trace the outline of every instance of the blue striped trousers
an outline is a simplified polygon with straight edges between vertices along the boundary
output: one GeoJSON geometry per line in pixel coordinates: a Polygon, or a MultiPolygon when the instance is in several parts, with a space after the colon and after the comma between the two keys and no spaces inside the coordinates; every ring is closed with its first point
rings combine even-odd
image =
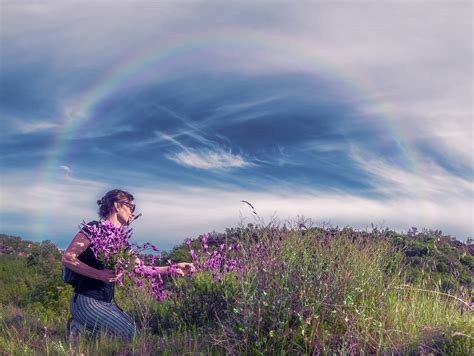
{"type": "Polygon", "coordinates": [[[109,334],[118,336],[125,339],[130,339],[138,332],[131,317],[120,309],[117,305],[82,295],[74,292],[70,302],[70,310],[72,318],[85,327],[85,328],[92,336],[96,336],[99,332],[104,331],[109,334]]]}

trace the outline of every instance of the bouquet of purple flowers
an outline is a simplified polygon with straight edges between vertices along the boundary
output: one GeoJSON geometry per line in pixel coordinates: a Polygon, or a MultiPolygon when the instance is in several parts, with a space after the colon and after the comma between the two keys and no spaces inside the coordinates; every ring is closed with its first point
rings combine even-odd
{"type": "Polygon", "coordinates": [[[132,228],[125,226],[117,228],[109,221],[107,220],[97,225],[89,225],[85,223],[82,224],[82,230],[86,231],[91,244],[91,248],[96,258],[102,262],[105,268],[110,269],[117,270],[117,268],[123,267],[133,256],[137,257],[135,253],[131,248],[129,241],[132,234],[132,228]]]}
{"type": "MultiPolygon", "coordinates": [[[[152,296],[156,299],[161,300],[165,297],[170,295],[169,291],[162,290],[164,283],[159,273],[152,273],[159,267],[155,267],[156,262],[160,259],[159,249],[150,243],[146,243],[142,246],[128,242],[134,230],[128,226],[115,227],[110,221],[107,220],[96,225],[89,225],[84,222],[81,224],[82,230],[87,232],[91,248],[96,258],[102,262],[105,268],[114,270],[117,277],[116,282],[119,286],[124,286],[127,279],[132,282],[132,285],[138,286],[140,290],[147,286],[152,296]],[[145,250],[153,250],[156,254],[144,254],[145,250]]],[[[173,273],[173,268],[169,260],[169,271],[173,273]]]]}

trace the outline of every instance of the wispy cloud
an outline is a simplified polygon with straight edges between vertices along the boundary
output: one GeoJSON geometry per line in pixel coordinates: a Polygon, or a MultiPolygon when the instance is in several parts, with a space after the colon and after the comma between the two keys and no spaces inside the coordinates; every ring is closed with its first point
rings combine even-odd
{"type": "Polygon", "coordinates": [[[351,155],[360,168],[364,170],[371,175],[371,181],[374,186],[375,191],[392,198],[394,197],[426,200],[435,202],[441,205],[447,200],[458,199],[462,200],[466,199],[471,202],[471,207],[474,200],[474,181],[461,177],[444,169],[430,160],[419,161],[411,171],[406,168],[397,167],[371,153],[353,149],[351,155]]]}
{"type": "Polygon", "coordinates": [[[36,121],[32,122],[24,121],[20,119],[18,119],[14,121],[16,125],[17,130],[22,134],[28,134],[55,129],[59,126],[57,123],[49,121],[36,121]]]}
{"type": "Polygon", "coordinates": [[[208,149],[187,149],[177,153],[166,155],[169,159],[183,166],[201,169],[217,169],[240,168],[252,166],[253,163],[246,161],[242,156],[234,154],[222,150],[218,151],[212,151],[208,149]]]}
{"type": "Polygon", "coordinates": [[[206,139],[202,136],[198,142],[205,142],[209,146],[217,148],[192,148],[186,146],[178,140],[178,137],[182,135],[181,133],[174,135],[169,135],[155,131],[156,138],[153,142],[167,141],[178,147],[181,151],[168,154],[165,155],[168,159],[186,167],[210,170],[216,170],[234,168],[242,168],[252,166],[255,164],[244,159],[241,155],[230,152],[218,147],[216,143],[206,139]]]}

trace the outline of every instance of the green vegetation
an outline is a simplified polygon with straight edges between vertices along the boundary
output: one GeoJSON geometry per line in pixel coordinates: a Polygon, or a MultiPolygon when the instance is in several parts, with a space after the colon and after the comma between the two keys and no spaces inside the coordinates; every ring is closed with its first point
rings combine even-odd
{"type": "MultiPolygon", "coordinates": [[[[166,281],[174,293],[170,299],[159,303],[150,299],[148,294],[132,288],[132,294],[127,296],[121,288],[116,294],[117,303],[135,318],[142,331],[130,344],[102,336],[96,339],[82,337],[77,345],[70,345],[64,336],[71,288],[60,281],[60,253],[50,241],[35,244],[1,235],[1,251],[7,254],[0,255],[0,353],[27,354],[67,354],[73,352],[89,354],[178,354],[191,353],[214,354],[325,354],[330,353],[445,354],[468,355],[474,351],[474,322],[472,309],[469,305],[474,285],[473,248],[439,232],[410,230],[407,234],[400,234],[386,229],[360,233],[351,229],[325,228],[291,229],[271,226],[259,227],[250,225],[245,228],[228,229],[224,234],[210,234],[207,244],[211,250],[223,243],[227,246],[239,242],[242,247],[237,254],[247,268],[241,277],[234,271],[225,274],[220,281],[212,278],[209,272],[200,272],[192,277],[166,281]]],[[[176,260],[190,259],[188,248],[184,243],[162,257],[176,260]]],[[[197,251],[201,245],[200,237],[190,244],[197,251]]]]}
{"type": "Polygon", "coordinates": [[[12,303],[19,307],[34,306],[38,308],[43,308],[47,311],[53,313],[63,312],[73,291],[61,281],[61,265],[60,261],[61,253],[51,241],[45,241],[41,243],[36,243],[25,241],[18,237],[9,237],[5,235],[0,235],[0,269],[0,304],[5,305],[12,303]]]}

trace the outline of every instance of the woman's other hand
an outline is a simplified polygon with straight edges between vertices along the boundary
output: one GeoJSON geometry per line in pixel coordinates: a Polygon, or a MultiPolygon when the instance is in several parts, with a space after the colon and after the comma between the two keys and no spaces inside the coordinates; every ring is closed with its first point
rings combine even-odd
{"type": "Polygon", "coordinates": [[[180,268],[176,266],[173,266],[175,267],[171,270],[171,274],[175,276],[185,276],[185,272],[180,268]]]}
{"type": "Polygon", "coordinates": [[[184,275],[189,275],[195,272],[196,271],[195,267],[192,263],[180,262],[182,263],[177,263],[175,266],[179,269],[183,271],[184,275]]]}

